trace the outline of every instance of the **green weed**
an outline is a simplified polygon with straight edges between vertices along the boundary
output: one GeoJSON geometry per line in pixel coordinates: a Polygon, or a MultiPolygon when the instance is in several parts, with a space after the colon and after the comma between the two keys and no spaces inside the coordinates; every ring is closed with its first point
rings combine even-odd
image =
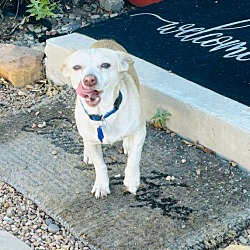
{"type": "Polygon", "coordinates": [[[166,123],[169,119],[171,115],[171,113],[166,110],[164,110],[160,108],[158,108],[156,113],[151,119],[151,121],[154,127],[164,129],[166,128],[166,123]]]}
{"type": "Polygon", "coordinates": [[[53,16],[54,14],[52,11],[55,9],[56,5],[56,3],[51,3],[50,0],[30,0],[31,4],[27,5],[28,10],[26,11],[30,13],[30,16],[35,16],[37,21],[38,20],[39,20],[46,17],[53,16]]]}

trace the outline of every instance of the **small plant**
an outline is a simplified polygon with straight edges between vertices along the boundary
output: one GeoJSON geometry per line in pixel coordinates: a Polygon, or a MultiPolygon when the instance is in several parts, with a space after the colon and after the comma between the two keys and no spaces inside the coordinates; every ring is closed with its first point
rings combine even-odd
{"type": "Polygon", "coordinates": [[[38,20],[39,20],[46,17],[53,16],[54,14],[52,11],[55,9],[56,5],[56,3],[51,3],[50,0],[30,0],[31,4],[27,5],[28,10],[26,11],[30,13],[30,16],[35,16],[37,21],[38,20]]]}
{"type": "Polygon", "coordinates": [[[152,122],[154,127],[164,129],[166,128],[166,125],[167,119],[168,121],[171,115],[171,113],[170,113],[166,110],[164,110],[160,108],[158,108],[156,114],[151,118],[151,122],[152,122]]]}

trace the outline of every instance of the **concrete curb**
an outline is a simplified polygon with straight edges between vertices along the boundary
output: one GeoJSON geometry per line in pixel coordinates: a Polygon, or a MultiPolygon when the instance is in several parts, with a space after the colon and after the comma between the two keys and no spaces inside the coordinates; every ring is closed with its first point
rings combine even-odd
{"type": "MultiPolygon", "coordinates": [[[[135,66],[142,85],[142,100],[146,119],[149,120],[156,112],[157,108],[167,109],[172,115],[168,123],[168,128],[174,131],[181,136],[192,141],[196,140],[201,144],[213,150],[227,159],[235,161],[243,168],[250,171],[250,107],[239,103],[200,86],[179,76],[174,74],[134,56],[135,66]]],[[[86,36],[74,33],[69,35],[54,38],[47,40],[47,44],[45,49],[46,57],[45,61],[47,77],[58,85],[69,84],[69,79],[63,77],[60,70],[60,66],[65,57],[70,54],[72,49],[81,49],[88,48],[95,40],[86,36]]]]}
{"type": "Polygon", "coordinates": [[[30,247],[20,240],[11,234],[6,231],[0,230],[0,250],[33,250],[30,247]]]}

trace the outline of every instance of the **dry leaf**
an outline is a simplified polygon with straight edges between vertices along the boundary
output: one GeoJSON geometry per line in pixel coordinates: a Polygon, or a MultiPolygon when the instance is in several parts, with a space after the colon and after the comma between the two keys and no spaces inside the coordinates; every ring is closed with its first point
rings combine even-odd
{"type": "Polygon", "coordinates": [[[215,152],[212,150],[208,148],[204,147],[203,151],[206,153],[211,153],[209,154],[215,155],[215,152]]]}
{"type": "Polygon", "coordinates": [[[30,85],[29,85],[24,86],[28,89],[34,89],[34,86],[30,85]]]}
{"type": "Polygon", "coordinates": [[[229,162],[232,167],[237,167],[238,164],[232,161],[229,162]]]}
{"type": "Polygon", "coordinates": [[[194,146],[194,144],[186,140],[182,140],[180,141],[190,147],[193,146],[194,146]]]}

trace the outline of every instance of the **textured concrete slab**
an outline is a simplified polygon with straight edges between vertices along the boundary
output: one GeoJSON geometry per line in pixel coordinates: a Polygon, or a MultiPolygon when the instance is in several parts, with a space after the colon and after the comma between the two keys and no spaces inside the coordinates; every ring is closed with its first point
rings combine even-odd
{"type": "MultiPolygon", "coordinates": [[[[233,160],[250,172],[250,107],[239,103],[200,86],[179,76],[165,70],[134,56],[135,66],[142,85],[142,97],[145,116],[149,121],[159,107],[169,110],[172,116],[168,123],[168,127],[183,137],[193,141],[196,140],[200,143],[213,150],[227,159],[233,160]]],[[[52,39],[48,40],[45,52],[47,56],[46,61],[46,65],[47,77],[57,84],[69,84],[69,79],[62,76],[60,69],[61,63],[73,48],[78,49],[88,48],[95,40],[86,36],[78,34],[72,34],[52,39]]],[[[126,43],[122,45],[126,48],[126,43]]]]}
{"type": "Polygon", "coordinates": [[[121,152],[121,143],[104,147],[105,160],[108,166],[110,179],[111,195],[104,199],[97,200],[89,194],[94,181],[95,173],[93,167],[84,165],[82,161],[83,144],[74,126],[73,112],[74,104],[74,94],[70,92],[65,92],[56,97],[43,102],[34,108],[30,113],[22,111],[2,117],[0,121],[0,179],[12,185],[19,191],[36,202],[38,206],[69,229],[75,236],[84,238],[93,249],[107,249],[111,250],[124,249],[208,249],[215,248],[231,237],[236,235],[250,224],[250,175],[237,168],[232,168],[227,162],[216,156],[183,144],[179,138],[171,134],[148,127],[146,140],[142,156],[141,168],[142,184],[136,196],[124,193],[123,181],[126,158],[121,152]],[[47,126],[43,128],[32,128],[33,123],[37,124],[46,121],[47,126]],[[174,180],[169,180],[168,176],[175,176],[174,180]],[[55,156],[51,151],[58,151],[55,156]],[[34,115],[39,110],[39,116],[34,115]]]}
{"type": "Polygon", "coordinates": [[[0,250],[31,250],[31,248],[20,240],[11,234],[6,231],[0,230],[0,250]]]}

